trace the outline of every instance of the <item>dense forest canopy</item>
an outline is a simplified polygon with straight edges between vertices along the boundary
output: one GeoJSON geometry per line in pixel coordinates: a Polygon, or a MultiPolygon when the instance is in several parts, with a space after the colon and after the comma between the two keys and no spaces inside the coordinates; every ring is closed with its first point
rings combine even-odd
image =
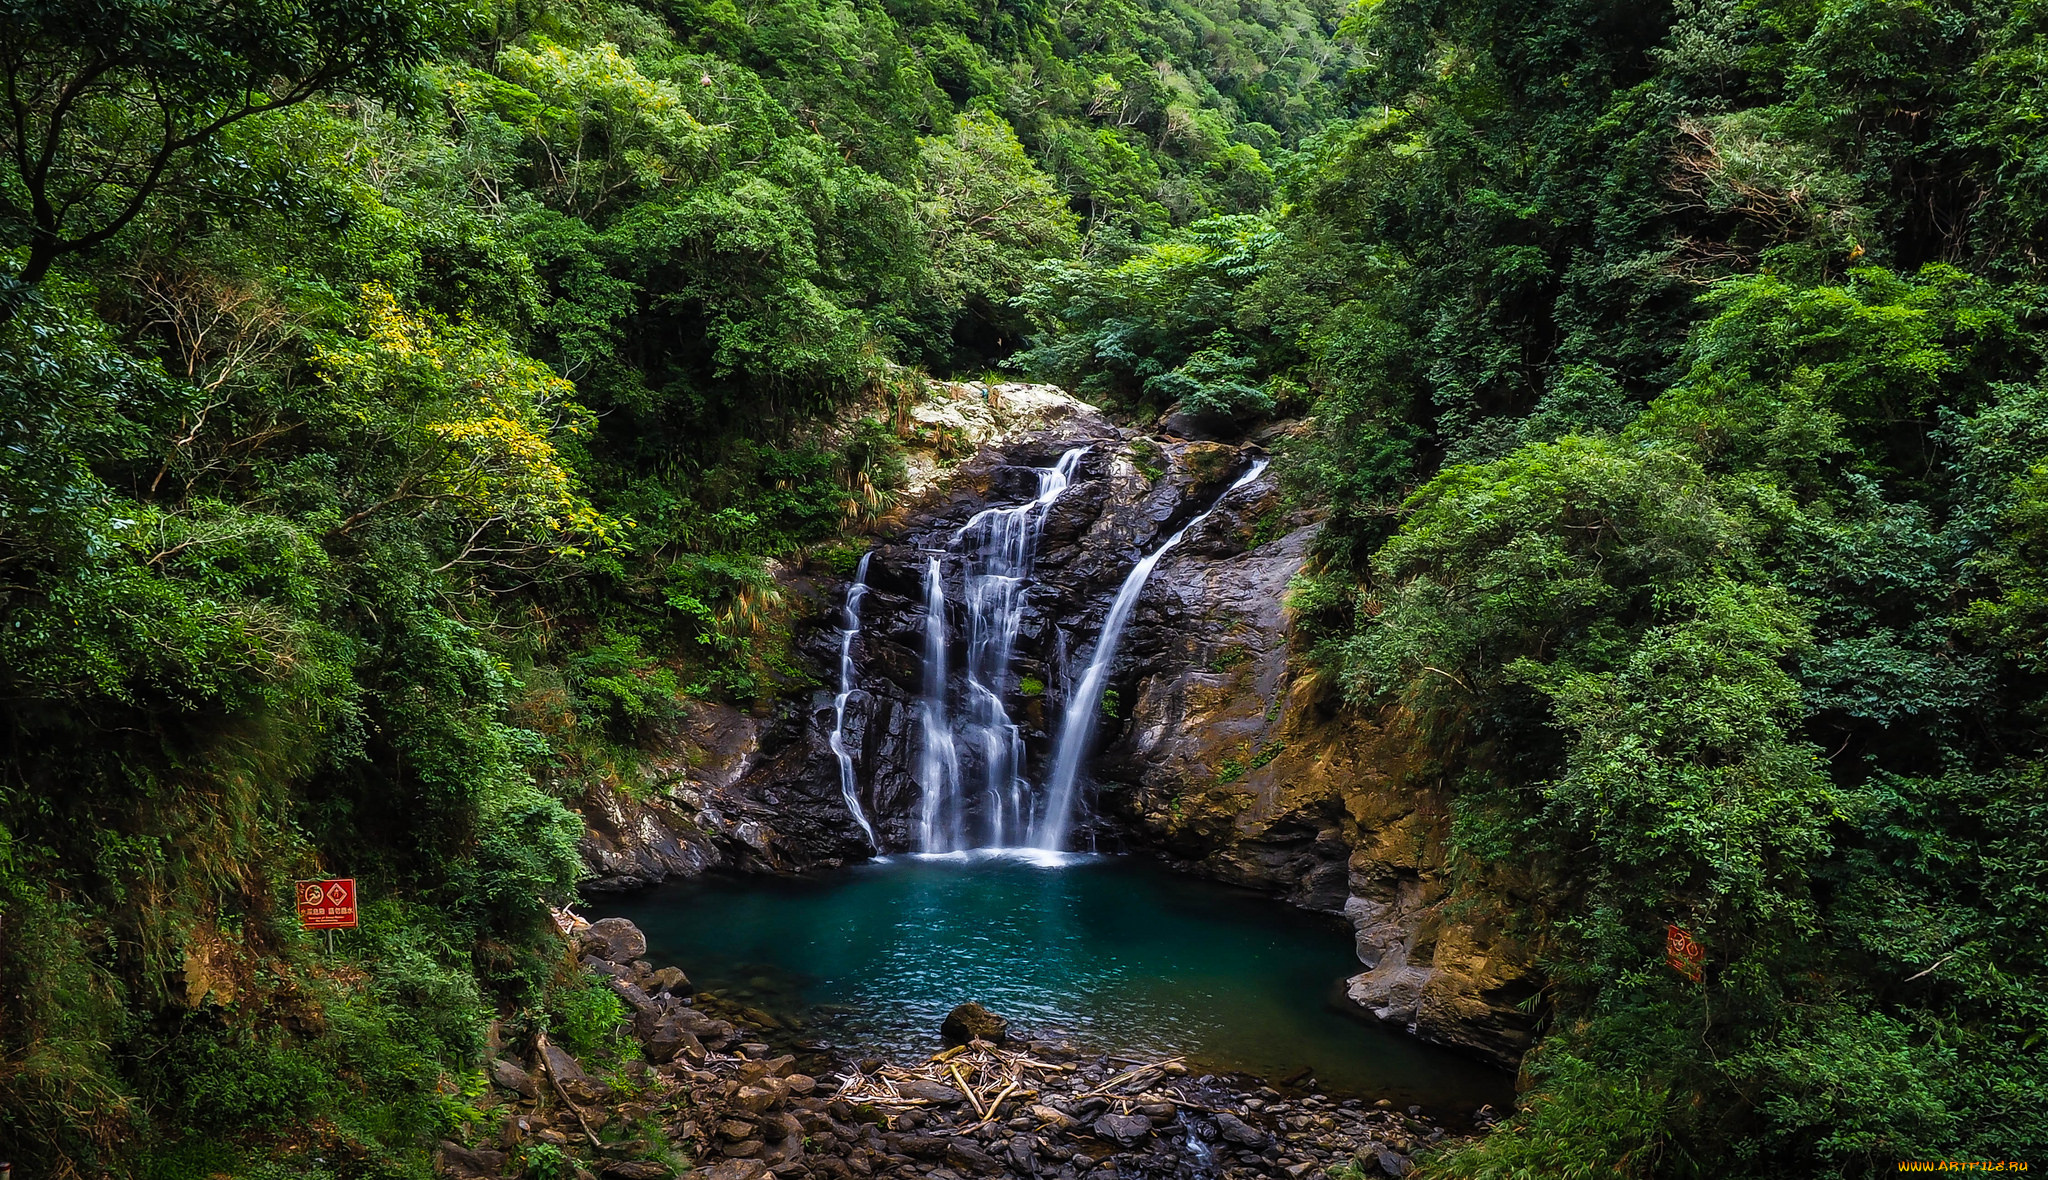
{"type": "Polygon", "coordinates": [[[694,697],[747,701],[805,685],[772,562],[840,559],[901,477],[889,422],[821,429],[852,406],[893,404],[928,375],[1013,370],[1061,382],[1144,423],[1171,406],[1217,433],[1300,416],[1282,457],[1296,496],[1328,513],[1315,561],[1290,598],[1301,642],[1361,712],[1399,708],[1457,792],[1457,841],[1470,866],[1528,859],[1548,884],[1531,909],[1549,977],[1521,1115],[1433,1166],[1450,1176],[1861,1175],[1906,1158],[2040,1158],[2048,1144],[2048,748],[2048,402],[2042,383],[2048,6],[1971,0],[1360,0],[1003,0],[97,4],[35,0],[0,8],[0,710],[0,1139],[32,1175],[305,1176],[424,1175],[426,1143],[462,1118],[486,1018],[502,1013],[601,1056],[614,1001],[559,964],[543,903],[571,895],[580,827],[561,799],[633,760],[635,736],[694,697]],[[361,879],[373,921],[332,954],[288,917],[291,879],[343,867],[361,879]],[[1702,986],[1662,967],[1664,924],[1683,922],[1709,951],[1702,986]]]}

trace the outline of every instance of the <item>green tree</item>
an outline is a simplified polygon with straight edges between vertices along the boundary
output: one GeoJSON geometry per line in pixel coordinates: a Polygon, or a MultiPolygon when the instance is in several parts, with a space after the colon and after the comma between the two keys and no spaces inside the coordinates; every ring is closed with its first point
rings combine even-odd
{"type": "MultiPolygon", "coordinates": [[[[100,5],[59,1],[10,4],[0,15],[0,80],[8,101],[0,142],[8,167],[0,175],[0,217],[11,245],[27,249],[12,282],[33,287],[59,259],[101,246],[131,224],[166,183],[197,183],[180,171],[230,126],[343,88],[369,92],[390,84],[429,50],[442,16],[433,6],[409,3],[196,3],[100,5]]],[[[19,295],[0,304],[10,315],[19,295]]]]}
{"type": "Polygon", "coordinates": [[[942,306],[962,308],[999,336],[1016,339],[1025,325],[1009,307],[1039,263],[1071,256],[1078,245],[1077,220],[1048,177],[1034,165],[1007,122],[989,111],[958,115],[951,134],[919,140],[917,204],[931,261],[930,293],[942,306]]]}

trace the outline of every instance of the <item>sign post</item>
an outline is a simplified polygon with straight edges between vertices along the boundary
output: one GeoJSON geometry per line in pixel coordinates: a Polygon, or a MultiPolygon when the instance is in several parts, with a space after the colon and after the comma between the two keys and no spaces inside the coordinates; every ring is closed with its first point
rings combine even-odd
{"type": "Polygon", "coordinates": [[[302,881],[296,883],[297,913],[306,929],[327,929],[330,953],[333,949],[333,929],[358,927],[355,878],[302,881]]]}
{"type": "Polygon", "coordinates": [[[1667,926],[1667,938],[1666,942],[1667,964],[1679,975],[1695,983],[1703,980],[1705,951],[1690,933],[1673,924],[1667,926]]]}

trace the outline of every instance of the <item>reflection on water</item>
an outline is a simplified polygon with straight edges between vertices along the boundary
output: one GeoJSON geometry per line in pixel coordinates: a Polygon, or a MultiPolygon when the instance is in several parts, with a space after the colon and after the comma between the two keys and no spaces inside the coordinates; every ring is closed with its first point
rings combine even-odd
{"type": "Polygon", "coordinates": [[[1324,1089],[1468,1111],[1481,1102],[1501,1103],[1510,1085],[1505,1075],[1382,1029],[1346,1009],[1339,984],[1358,968],[1344,924],[1229,887],[1184,877],[1132,859],[1007,850],[893,858],[813,879],[715,879],[674,885],[592,906],[592,916],[626,916],[646,931],[653,960],[683,965],[701,989],[730,991],[744,1003],[801,1014],[812,1032],[845,1047],[909,1053],[933,1052],[942,1016],[958,1003],[976,999],[1033,1034],[1069,1036],[1085,1045],[1146,1056],[1186,1055],[1200,1066],[1278,1078],[1310,1065],[1324,1089]]]}

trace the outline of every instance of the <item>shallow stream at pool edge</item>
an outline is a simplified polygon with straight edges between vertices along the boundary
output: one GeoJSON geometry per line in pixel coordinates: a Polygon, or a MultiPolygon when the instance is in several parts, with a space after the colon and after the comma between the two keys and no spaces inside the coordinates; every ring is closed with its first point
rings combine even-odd
{"type": "Polygon", "coordinates": [[[1132,1057],[1187,1056],[1194,1068],[1280,1079],[1310,1065],[1323,1092],[1417,1104],[1459,1120],[1485,1102],[1504,1110],[1513,1093],[1510,1075],[1380,1026],[1342,997],[1343,979],[1358,968],[1346,925],[1246,890],[1186,876],[1137,858],[957,854],[946,858],[900,857],[807,877],[709,877],[591,901],[586,915],[628,917],[647,934],[652,961],[683,967],[699,989],[803,1023],[803,1036],[821,1038],[850,1055],[921,1056],[938,1049],[938,1024],[955,1004],[976,998],[1029,1034],[1132,1057]]]}

